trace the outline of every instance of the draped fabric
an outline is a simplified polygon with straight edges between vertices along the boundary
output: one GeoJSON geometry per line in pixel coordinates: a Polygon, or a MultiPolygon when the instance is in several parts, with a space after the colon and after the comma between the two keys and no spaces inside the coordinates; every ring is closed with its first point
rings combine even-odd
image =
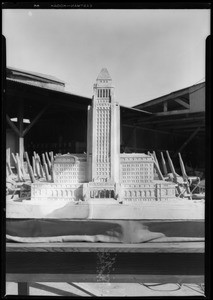
{"type": "Polygon", "coordinates": [[[6,224],[6,236],[8,241],[21,242],[78,242],[96,242],[119,243],[133,243],[156,242],[163,242],[200,241],[204,240],[204,221],[165,221],[161,220],[157,221],[129,220],[81,220],[59,219],[7,219],[6,224]]]}

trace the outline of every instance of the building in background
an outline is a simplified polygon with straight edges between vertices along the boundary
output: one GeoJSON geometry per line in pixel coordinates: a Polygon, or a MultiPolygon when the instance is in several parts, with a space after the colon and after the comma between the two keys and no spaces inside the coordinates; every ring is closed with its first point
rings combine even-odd
{"type": "Polygon", "coordinates": [[[171,93],[155,99],[142,103],[133,107],[135,109],[146,111],[152,114],[145,116],[136,115],[129,119],[126,113],[125,119],[122,120],[123,126],[123,145],[131,152],[141,152],[155,150],[158,157],[160,160],[160,152],[169,150],[177,169],[179,165],[177,153],[181,152],[188,169],[199,170],[204,172],[205,166],[205,131],[205,105],[206,93],[205,82],[194,85],[171,93]]]}
{"type": "MultiPolygon", "coordinates": [[[[64,154],[69,153],[87,153],[87,131],[88,125],[87,114],[88,108],[92,103],[92,99],[69,93],[65,91],[65,83],[55,77],[28,71],[19,70],[14,68],[8,68],[6,74],[5,110],[6,124],[6,145],[9,161],[13,167],[14,163],[10,153],[22,153],[26,150],[31,158],[34,150],[41,155],[44,151],[64,154]]],[[[174,163],[178,167],[179,163],[175,154],[179,149],[186,165],[194,169],[204,171],[205,161],[205,82],[183,89],[136,106],[132,108],[120,105],[120,147],[121,153],[144,153],[155,150],[157,157],[160,158],[160,151],[169,150],[174,163]]]]}

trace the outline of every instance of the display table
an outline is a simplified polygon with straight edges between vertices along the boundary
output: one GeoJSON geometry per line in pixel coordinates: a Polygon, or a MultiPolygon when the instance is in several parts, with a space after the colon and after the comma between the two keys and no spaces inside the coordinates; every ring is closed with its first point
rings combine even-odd
{"type": "Polygon", "coordinates": [[[204,283],[204,242],[159,243],[155,242],[135,244],[103,243],[76,243],[7,243],[6,248],[6,282],[18,282],[18,295],[25,295],[29,294],[29,283],[38,282],[122,282],[167,283],[204,283]]]}

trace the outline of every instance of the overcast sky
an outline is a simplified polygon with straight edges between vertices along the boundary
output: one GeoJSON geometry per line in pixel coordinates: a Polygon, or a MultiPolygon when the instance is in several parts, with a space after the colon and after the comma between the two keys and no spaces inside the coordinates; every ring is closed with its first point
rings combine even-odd
{"type": "Polygon", "coordinates": [[[69,9],[65,10],[55,9],[3,9],[3,32],[7,42],[7,62],[8,66],[55,76],[66,82],[66,90],[76,94],[91,97],[93,92],[93,85],[102,67],[107,68],[114,82],[116,99],[121,105],[132,106],[183,88],[205,80],[205,39],[210,33],[210,10],[202,9],[146,10],[142,9],[130,10],[117,10],[109,9],[95,10],[69,9]]]}

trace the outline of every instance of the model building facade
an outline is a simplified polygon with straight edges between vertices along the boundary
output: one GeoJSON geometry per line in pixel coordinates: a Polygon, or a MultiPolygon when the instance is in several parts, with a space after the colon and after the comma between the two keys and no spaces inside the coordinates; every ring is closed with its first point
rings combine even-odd
{"type": "Polygon", "coordinates": [[[93,91],[92,106],[88,107],[87,149],[87,154],[76,154],[56,155],[54,163],[54,183],[42,183],[40,182],[32,184],[32,199],[37,200],[41,200],[50,197],[54,200],[88,200],[94,198],[100,198],[102,202],[107,198],[114,198],[120,202],[129,203],[133,201],[139,203],[145,201],[167,200],[175,197],[175,186],[173,183],[161,180],[154,180],[154,162],[153,157],[145,154],[135,153],[124,153],[120,154],[120,109],[119,105],[114,98],[114,88],[112,84],[112,80],[106,68],[103,68],[97,78],[93,91]]]}
{"type": "Polygon", "coordinates": [[[88,181],[96,181],[105,182],[110,181],[119,182],[119,165],[120,143],[120,116],[119,105],[114,100],[114,88],[112,85],[112,80],[106,68],[103,68],[98,77],[94,86],[94,92],[92,106],[88,108],[88,133],[87,144],[88,176],[88,181]]]}

